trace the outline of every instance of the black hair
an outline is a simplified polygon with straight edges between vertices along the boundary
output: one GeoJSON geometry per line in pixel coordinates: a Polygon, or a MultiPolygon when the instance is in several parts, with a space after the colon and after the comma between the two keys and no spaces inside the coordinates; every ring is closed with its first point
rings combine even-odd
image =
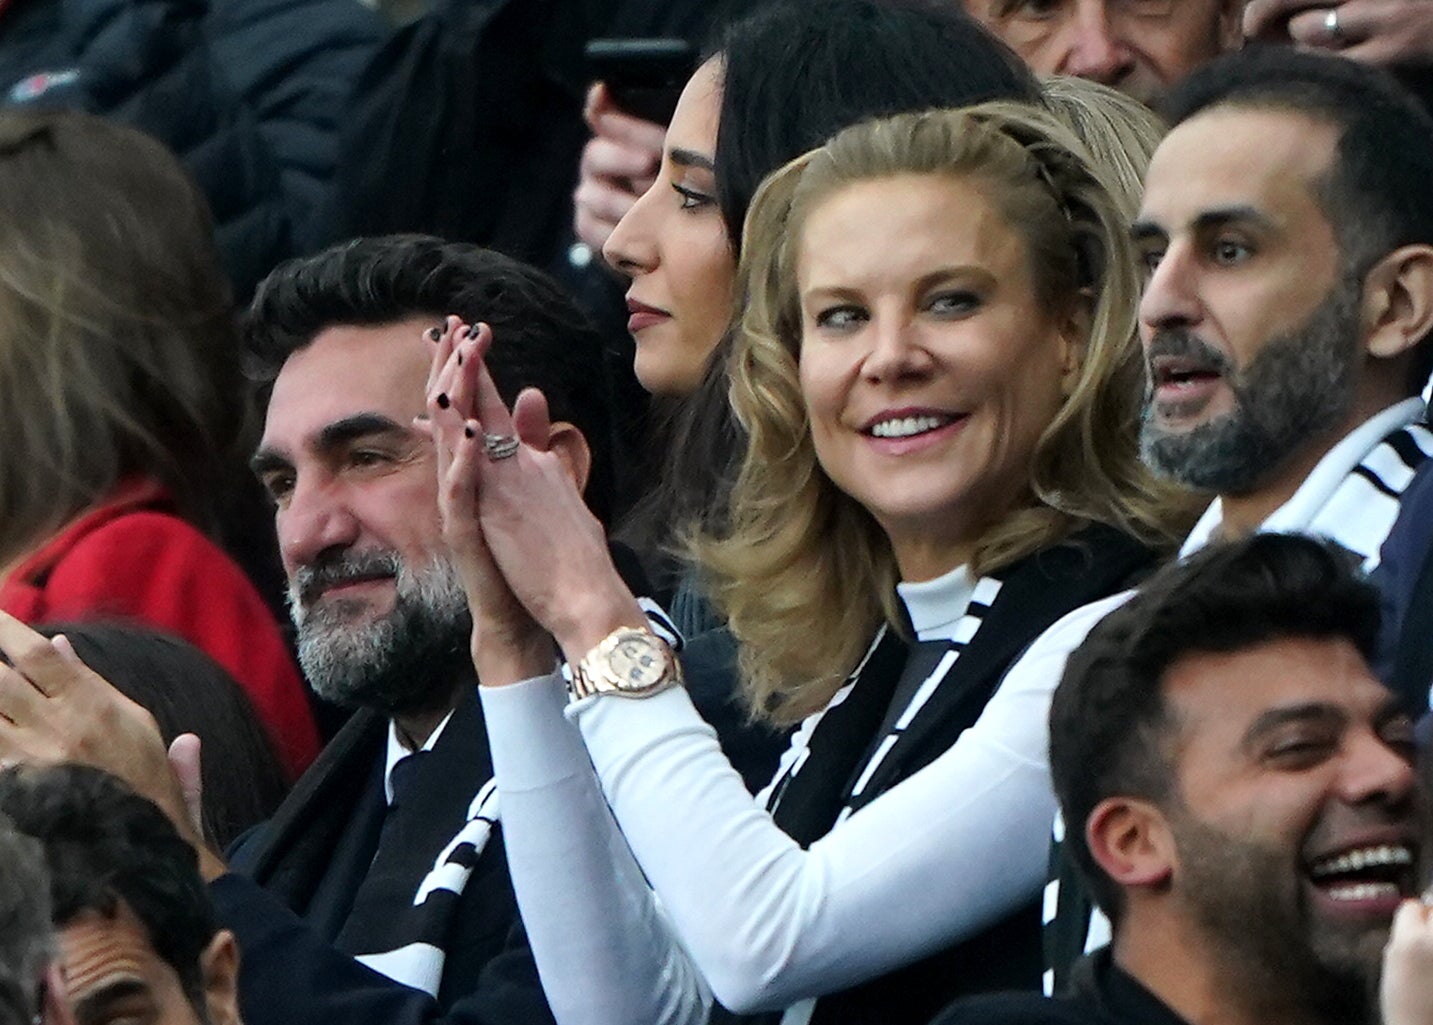
{"type": "Polygon", "coordinates": [[[68,764],[52,766],[16,766],[0,772],[0,812],[12,819],[17,829],[41,842],[50,878],[52,917],[59,930],[87,911],[113,917],[124,903],[143,926],[154,951],[173,968],[191,1004],[202,1009],[204,989],[202,955],[218,930],[216,915],[199,871],[197,851],[179,835],[165,814],[114,776],[89,766],[68,764]]]}
{"type": "MultiPolygon", "coordinates": [[[[1194,71],[1167,96],[1161,110],[1172,126],[1214,107],[1285,110],[1327,123],[1339,132],[1333,161],[1325,180],[1316,183],[1316,196],[1338,242],[1345,271],[1360,279],[1381,258],[1400,246],[1433,241],[1433,117],[1388,71],[1338,56],[1300,52],[1287,47],[1258,46],[1225,55],[1194,71]]],[[[1419,342],[1407,386],[1409,395],[1420,392],[1433,369],[1433,343],[1426,337],[1419,342]]]]}
{"type": "Polygon", "coordinates": [[[0,815],[0,1025],[26,1025],[36,1019],[42,998],[42,977],[54,954],[53,931],[50,915],[49,886],[40,845],[32,838],[21,833],[4,817],[0,815]]]}
{"type": "Polygon", "coordinates": [[[280,265],[258,287],[243,321],[245,369],[264,395],[290,355],[308,346],[319,333],[332,326],[382,326],[417,317],[431,317],[437,326],[449,313],[491,325],[495,341],[485,361],[504,400],[511,404],[524,387],[538,387],[547,398],[552,418],[574,424],[585,437],[593,457],[585,498],[598,520],[607,523],[613,498],[611,390],[600,336],[570,297],[549,276],[508,256],[472,244],[449,242],[430,236],[411,234],[358,239],[280,265]]]}
{"type": "Polygon", "coordinates": [[[1036,100],[1039,85],[1020,59],[956,4],[932,0],[783,0],[727,28],[713,49],[722,62],[722,88],[714,173],[720,206],[735,253],[739,249],[744,218],[757,188],[768,174],[852,124],[895,114],[935,108],[960,107],[996,98],[1036,100]]]}
{"type": "Polygon", "coordinates": [[[47,637],[64,633],[83,663],[153,715],[166,745],[182,733],[196,733],[202,741],[203,818],[207,837],[220,851],[228,847],[242,832],[270,817],[287,792],[287,781],[271,740],[246,693],[233,677],[207,654],[183,640],[134,622],[83,622],[36,625],[35,630],[47,637]]]}
{"type": "Polygon", "coordinates": [[[1169,746],[1174,724],[1162,690],[1163,676],[1176,661],[1190,654],[1235,652],[1285,637],[1347,639],[1366,660],[1373,656],[1379,624],[1378,594],[1357,572],[1354,556],[1332,543],[1297,535],[1259,534],[1239,542],[1214,545],[1155,574],[1129,601],[1103,618],[1069,657],[1050,710],[1050,761],[1054,787],[1065,823],[1065,847],[1096,902],[1116,924],[1124,906],[1119,888],[1095,863],[1083,834],[1089,815],[1103,799],[1123,795],[1163,803],[1174,785],[1169,746]]]}
{"type": "MultiPolygon", "coordinates": [[[[968,105],[995,98],[1038,100],[1039,84],[1020,59],[956,4],[942,0],[781,0],[720,32],[711,50],[722,60],[722,89],[714,173],[718,200],[733,253],[739,251],[744,215],[764,177],[852,124],[899,113],[968,105]]],[[[725,365],[731,348],[729,335],[715,348],[697,392],[658,412],[669,439],[658,485],[633,514],[630,533],[639,549],[670,544],[673,533],[694,524],[719,527],[743,436],[729,408],[725,365]]]]}

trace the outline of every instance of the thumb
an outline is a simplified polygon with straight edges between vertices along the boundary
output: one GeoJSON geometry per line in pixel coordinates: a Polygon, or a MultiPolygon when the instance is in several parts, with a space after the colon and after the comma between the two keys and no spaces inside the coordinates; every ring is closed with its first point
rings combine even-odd
{"type": "Polygon", "coordinates": [[[513,407],[513,425],[520,441],[532,448],[542,451],[548,450],[550,433],[550,418],[547,401],[542,392],[535,388],[526,388],[519,395],[513,407]]]}
{"type": "Polygon", "coordinates": [[[185,733],[176,737],[168,749],[168,761],[178,782],[190,824],[199,838],[204,837],[202,802],[203,788],[201,769],[201,740],[197,734],[185,733]]]}

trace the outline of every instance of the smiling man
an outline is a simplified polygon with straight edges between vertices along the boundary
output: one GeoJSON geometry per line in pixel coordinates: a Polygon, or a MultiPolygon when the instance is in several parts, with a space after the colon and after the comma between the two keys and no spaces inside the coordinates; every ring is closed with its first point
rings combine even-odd
{"type": "Polygon", "coordinates": [[[1207,550],[1161,573],[1096,627],[1069,659],[1051,709],[1051,762],[1057,796],[1071,829],[1066,843],[1088,886],[1114,924],[1113,939],[1059,1001],[1029,996],[976,999],[949,1012],[940,1025],[1038,1023],[1126,1025],[1370,1025],[1377,1020],[1377,986],[1383,947],[1400,901],[1415,894],[1419,848],[1411,718],[1367,668],[1379,624],[1374,589],[1355,578],[1347,552],[1307,538],[1264,534],[1207,550]]]}
{"type": "MultiPolygon", "coordinates": [[[[1180,551],[1186,557],[1213,540],[1274,531],[1329,537],[1372,568],[1402,509],[1403,492],[1433,450],[1421,393],[1433,356],[1433,159],[1433,120],[1383,72],[1337,58],[1266,48],[1227,55],[1193,74],[1169,98],[1171,128],[1149,165],[1143,204],[1133,230],[1149,272],[1139,314],[1150,387],[1141,437],[1144,457],[1159,473],[1215,497],[1180,551]]],[[[1056,855],[1057,878],[1046,892],[1048,991],[1059,990],[1076,958],[1109,940],[1108,924],[1092,908],[1068,859],[1056,855]]],[[[1072,645],[1123,597],[1075,612],[1032,646],[1031,662],[1054,645],[1072,645]]]]}
{"type": "Polygon", "coordinates": [[[1144,103],[1152,102],[1200,65],[1241,44],[1243,0],[965,0],[967,10],[1014,50],[1038,73],[1067,75],[1090,79],[1119,89],[1144,103]]]}

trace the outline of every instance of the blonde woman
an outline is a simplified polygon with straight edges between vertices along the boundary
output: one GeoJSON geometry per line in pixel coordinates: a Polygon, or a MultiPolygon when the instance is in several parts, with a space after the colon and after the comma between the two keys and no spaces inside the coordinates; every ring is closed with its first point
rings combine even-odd
{"type": "Polygon", "coordinates": [[[752,804],[679,686],[674,659],[610,569],[597,531],[551,457],[529,444],[546,425],[540,396],[522,395],[510,418],[480,366],[487,331],[438,351],[428,408],[438,433],[445,522],[476,617],[473,643],[502,798],[506,843],[523,916],[559,1022],[705,1021],[712,993],[727,1007],[790,1021],[923,1022],[954,994],[1039,983],[1038,900],[1053,806],[1045,754],[1045,714],[1057,666],[1013,664],[1030,641],[1069,609],[1122,588],[1176,533],[1177,503],[1144,472],[1134,442],[1141,372],[1133,321],[1138,282],[1121,212],[1077,137],[1053,114],[1022,105],[994,104],[861,124],[778,172],[761,188],[748,220],[741,278],[750,300],[731,368],[733,404],[751,438],[734,495],[730,532],[698,546],[741,647],[746,695],[755,714],[800,726],[771,786],[752,804]],[[551,635],[571,666],[575,705],[551,667],[551,635]]]}

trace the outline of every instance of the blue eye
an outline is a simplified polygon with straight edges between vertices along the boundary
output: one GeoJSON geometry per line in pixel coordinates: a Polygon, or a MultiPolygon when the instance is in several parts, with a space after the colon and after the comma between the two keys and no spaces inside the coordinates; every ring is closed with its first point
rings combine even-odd
{"type": "Polygon", "coordinates": [[[932,297],[928,303],[928,310],[938,315],[959,316],[968,314],[978,309],[982,304],[981,297],[970,291],[953,291],[940,293],[932,297]]]}
{"type": "Polygon", "coordinates": [[[844,331],[853,329],[868,319],[866,312],[859,307],[851,305],[843,305],[829,308],[818,312],[813,319],[817,326],[823,329],[835,331],[844,331]]]}

